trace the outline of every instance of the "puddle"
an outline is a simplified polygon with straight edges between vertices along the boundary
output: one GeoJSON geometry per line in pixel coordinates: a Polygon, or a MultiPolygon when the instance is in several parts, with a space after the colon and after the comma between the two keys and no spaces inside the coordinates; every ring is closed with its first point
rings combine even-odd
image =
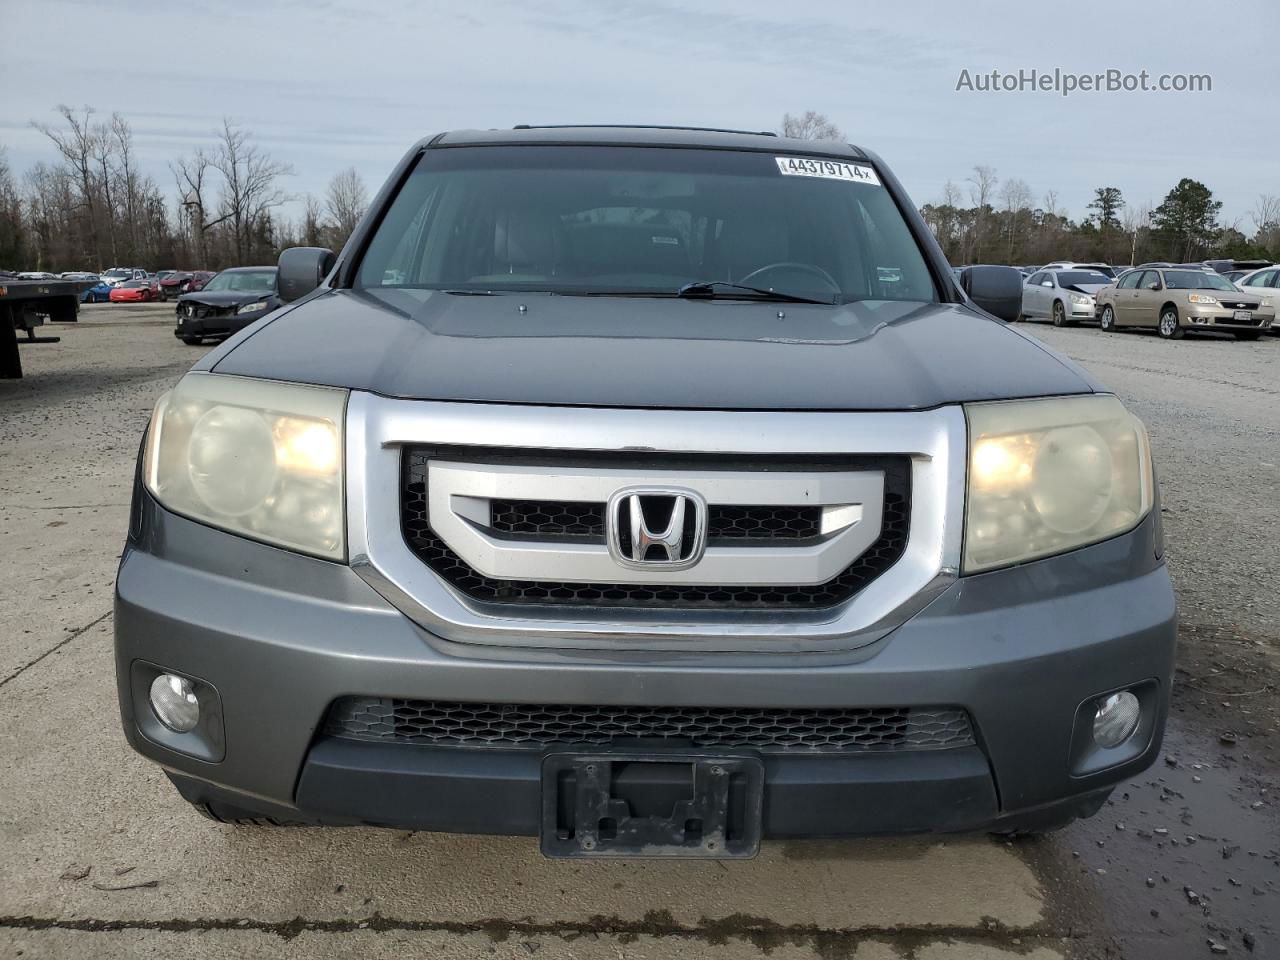
{"type": "Polygon", "coordinates": [[[1072,903],[1056,924],[1093,943],[1105,938],[1117,944],[1123,957],[1158,957],[1162,960],[1222,956],[1280,958],[1280,784],[1248,757],[1245,743],[1228,745],[1184,728],[1176,714],[1171,720],[1161,758],[1150,770],[1116,790],[1108,804],[1094,817],[1022,848],[1044,879],[1051,902],[1072,903]]]}

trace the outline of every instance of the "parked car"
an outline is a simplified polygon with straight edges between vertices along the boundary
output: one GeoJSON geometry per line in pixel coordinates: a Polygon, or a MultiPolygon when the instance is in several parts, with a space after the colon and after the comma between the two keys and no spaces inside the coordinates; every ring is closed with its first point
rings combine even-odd
{"type": "Polygon", "coordinates": [[[230,268],[219,273],[207,282],[199,292],[180,295],[175,311],[175,335],[185,343],[195,345],[207,338],[220,339],[240,330],[279,306],[280,302],[276,295],[276,266],[230,268]]]}
{"type": "Polygon", "coordinates": [[[1265,305],[1269,306],[1276,315],[1269,325],[1270,333],[1280,333],[1280,265],[1273,265],[1252,271],[1233,281],[1240,290],[1249,295],[1259,297],[1265,305]]]}
{"type": "Polygon", "coordinates": [[[114,287],[129,281],[145,280],[149,274],[140,268],[130,268],[114,267],[103,272],[100,276],[103,281],[114,287]]]}
{"type": "Polygon", "coordinates": [[[1060,269],[1046,269],[1032,275],[1026,282],[1023,295],[1021,319],[1047,318],[1056,326],[1075,325],[1079,320],[1095,320],[1095,298],[1098,292],[1113,281],[1101,273],[1090,270],[1060,269]]]}
{"type": "Polygon", "coordinates": [[[82,291],[80,297],[81,303],[89,303],[108,302],[110,293],[113,288],[112,286],[100,278],[95,277],[93,285],[82,291]]]}
{"type": "Polygon", "coordinates": [[[60,279],[58,275],[53,273],[41,271],[26,271],[17,273],[17,278],[23,280],[55,280],[60,279]]]}
{"type": "Polygon", "coordinates": [[[64,280],[83,281],[87,281],[92,280],[96,281],[100,279],[98,275],[90,272],[78,271],[70,271],[59,274],[59,278],[64,280]]]}
{"type": "Polygon", "coordinates": [[[763,837],[972,830],[1039,831],[1091,813],[1159,756],[1175,651],[1175,599],[1163,558],[1156,479],[1143,425],[1083,369],[1001,322],[1016,315],[1023,285],[1013,267],[969,265],[956,285],[940,248],[897,179],[876,155],[852,145],[721,131],[595,127],[449,133],[420,141],[399,164],[337,261],[327,249],[290,248],[279,259],[280,311],[211,352],[159,402],[148,427],[113,607],[118,698],[125,735],[205,814],[223,822],[314,822],[537,836],[547,856],[749,857],[763,837]]]}
{"type": "Polygon", "coordinates": [[[207,282],[216,275],[213,271],[180,271],[172,273],[160,280],[161,298],[165,300],[176,298],[183,293],[200,291],[207,282]]]}
{"type": "Polygon", "coordinates": [[[154,292],[152,281],[144,279],[130,280],[111,287],[108,297],[109,301],[114,303],[127,302],[150,302],[158,297],[154,292]]]}
{"type": "Polygon", "coordinates": [[[1109,332],[1125,327],[1155,328],[1165,339],[1179,339],[1189,330],[1216,330],[1233,333],[1237,339],[1256,340],[1275,320],[1275,309],[1253,292],[1246,293],[1215,271],[1177,268],[1163,269],[1140,269],[1128,272],[1118,283],[1099,292],[1096,300],[1100,327],[1109,332]]]}
{"type": "Polygon", "coordinates": [[[1042,270],[1085,270],[1100,273],[1110,280],[1115,279],[1117,274],[1115,269],[1105,263],[1096,263],[1057,261],[1045,265],[1042,270]]]}

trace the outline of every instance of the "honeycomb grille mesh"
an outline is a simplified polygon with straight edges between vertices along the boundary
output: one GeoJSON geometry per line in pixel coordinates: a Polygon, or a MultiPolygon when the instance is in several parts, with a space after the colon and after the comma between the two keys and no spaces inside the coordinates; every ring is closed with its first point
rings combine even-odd
{"type": "MultiPolygon", "coordinates": [[[[490,529],[507,536],[546,539],[571,538],[589,538],[603,542],[605,537],[604,521],[605,507],[603,503],[568,501],[492,500],[490,529]]],[[[813,539],[820,535],[822,508],[817,506],[740,505],[710,505],[708,509],[708,537],[713,541],[720,539],[742,540],[813,539]]]]}
{"type": "MultiPolygon", "coordinates": [[[[429,523],[427,503],[427,477],[430,455],[409,449],[404,453],[401,498],[402,529],[408,546],[430,569],[469,598],[485,603],[613,607],[743,609],[799,609],[832,607],[847,601],[900,559],[907,543],[910,499],[909,462],[904,458],[882,459],[874,465],[885,472],[884,510],[879,538],[848,567],[829,581],[815,585],[671,585],[615,583],[578,583],[549,580],[508,580],[488,577],[474,570],[437,536],[429,523]]],[[[554,521],[571,536],[582,527],[582,512],[572,509],[558,512],[554,521]]],[[[501,501],[508,524],[515,521],[509,505],[528,501],[501,501]]],[[[721,520],[745,531],[742,519],[721,520]]],[[[558,503],[557,508],[582,505],[558,503]]]]}
{"type": "Polygon", "coordinates": [[[975,742],[967,713],[959,707],[762,708],[587,705],[541,705],[455,702],[347,696],[332,703],[325,722],[325,734],[350,739],[425,745],[538,749],[555,745],[578,744],[601,746],[639,742],[702,747],[749,747],[767,751],[862,752],[939,749],[971,745],[975,742]]]}

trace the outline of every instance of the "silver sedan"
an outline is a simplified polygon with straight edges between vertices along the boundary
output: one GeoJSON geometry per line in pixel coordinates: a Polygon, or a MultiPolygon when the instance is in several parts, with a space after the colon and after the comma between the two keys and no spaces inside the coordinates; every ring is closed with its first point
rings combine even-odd
{"type": "Polygon", "coordinates": [[[1082,320],[1093,320],[1095,316],[1095,297],[1098,291],[1114,281],[1100,273],[1084,270],[1042,270],[1029,277],[1024,287],[1021,319],[1050,318],[1055,326],[1067,326],[1082,320]]]}

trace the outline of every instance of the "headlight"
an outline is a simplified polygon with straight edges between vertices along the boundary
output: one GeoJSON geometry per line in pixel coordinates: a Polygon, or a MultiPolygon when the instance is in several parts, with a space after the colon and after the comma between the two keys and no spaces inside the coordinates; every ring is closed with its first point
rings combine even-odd
{"type": "Polygon", "coordinates": [[[1189,302],[1203,304],[1218,304],[1218,299],[1210,295],[1193,293],[1188,296],[1189,302]]]}
{"type": "Polygon", "coordinates": [[[240,314],[256,312],[263,310],[266,306],[266,300],[260,300],[254,302],[243,304],[236,308],[236,314],[240,314]]]}
{"type": "Polygon", "coordinates": [[[347,394],[345,390],[192,372],[158,402],[153,415],[142,468],[145,486],[162,505],[177,513],[241,535],[329,559],[342,560],[346,556],[343,477],[343,423],[347,394]]]}
{"type": "Polygon", "coordinates": [[[1072,293],[1070,296],[1071,301],[1076,304],[1085,305],[1092,303],[1092,298],[1088,297],[1088,296],[1076,293],[1072,293]]]}
{"type": "Polygon", "coordinates": [[[1132,529],[1152,508],[1155,485],[1145,427],[1112,395],[1087,396],[973,404],[965,406],[969,427],[969,466],[963,568],[968,573],[1018,563],[1080,547],[1132,529]]]}

